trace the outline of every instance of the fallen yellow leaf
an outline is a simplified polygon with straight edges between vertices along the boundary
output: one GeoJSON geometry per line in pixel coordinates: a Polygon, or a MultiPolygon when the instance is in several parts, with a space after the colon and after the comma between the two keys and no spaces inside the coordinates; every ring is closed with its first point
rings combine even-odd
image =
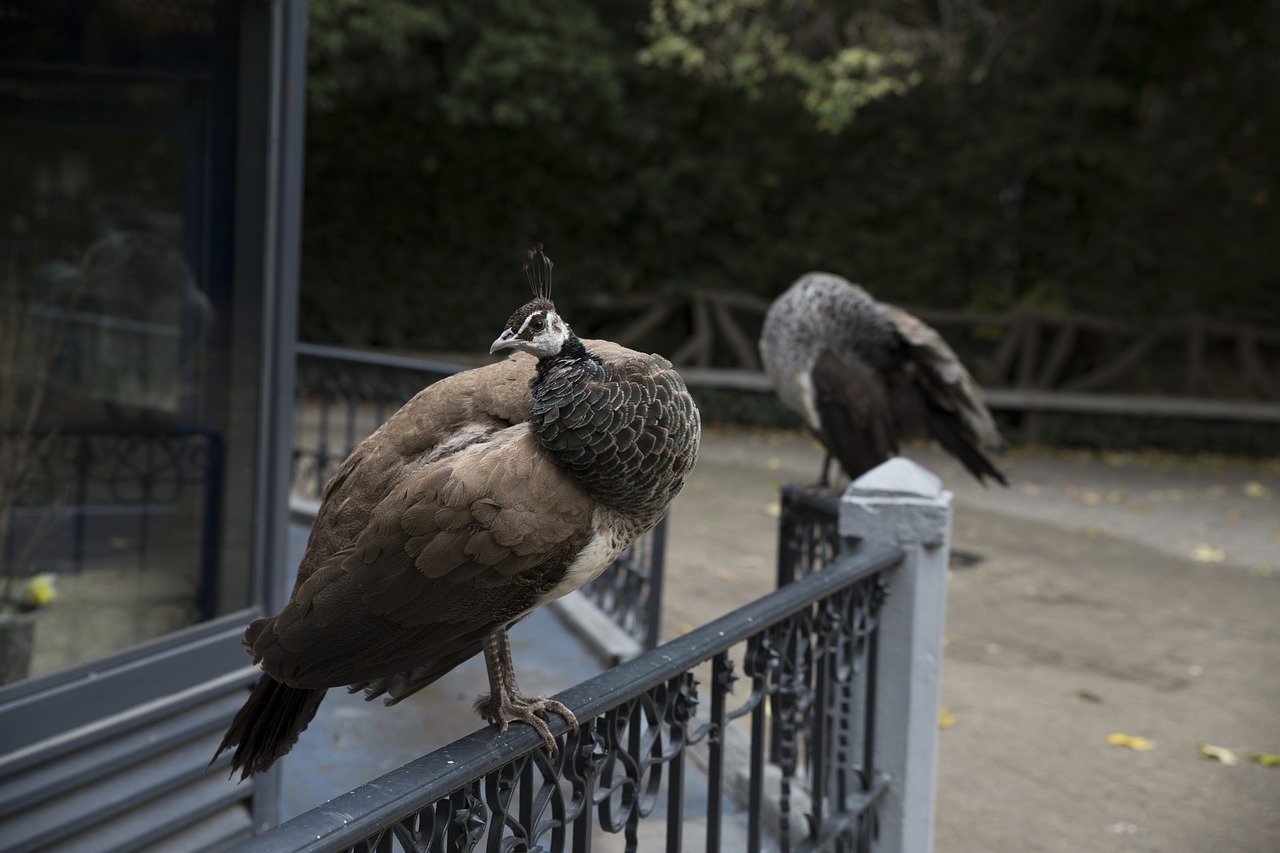
{"type": "Polygon", "coordinates": [[[1250,481],[1244,484],[1243,489],[1244,494],[1250,498],[1266,500],[1273,496],[1273,492],[1269,487],[1258,481],[1250,481]]]}
{"type": "Polygon", "coordinates": [[[723,568],[715,571],[715,577],[721,581],[728,581],[733,578],[733,574],[729,571],[723,568]]]}
{"type": "Polygon", "coordinates": [[[940,731],[946,731],[953,727],[956,722],[955,716],[944,707],[940,707],[938,723],[940,731]]]}
{"type": "Polygon", "coordinates": [[[1217,746],[1205,743],[1201,743],[1197,745],[1197,750],[1203,755],[1209,758],[1215,759],[1227,766],[1233,766],[1237,764],[1239,760],[1238,756],[1232,749],[1217,746]]]}
{"type": "Polygon", "coordinates": [[[1154,741],[1141,736],[1134,736],[1122,733],[1112,733],[1107,736],[1107,743],[1114,746],[1120,746],[1139,751],[1149,751],[1155,749],[1156,745],[1154,741]]]}
{"type": "Polygon", "coordinates": [[[1268,767],[1280,767],[1280,755],[1265,753],[1257,753],[1251,756],[1251,760],[1268,767]]]}
{"type": "Polygon", "coordinates": [[[770,517],[775,518],[779,517],[780,513],[780,503],[777,502],[767,503],[763,509],[764,514],[770,517]]]}
{"type": "Polygon", "coordinates": [[[1221,563],[1225,561],[1226,555],[1223,549],[1213,547],[1207,544],[1201,544],[1194,547],[1190,553],[1191,559],[1198,562],[1211,563],[1221,563]]]}
{"type": "Polygon", "coordinates": [[[766,460],[766,466],[767,470],[774,471],[781,469],[782,465],[782,460],[777,457],[771,457],[766,460]]]}

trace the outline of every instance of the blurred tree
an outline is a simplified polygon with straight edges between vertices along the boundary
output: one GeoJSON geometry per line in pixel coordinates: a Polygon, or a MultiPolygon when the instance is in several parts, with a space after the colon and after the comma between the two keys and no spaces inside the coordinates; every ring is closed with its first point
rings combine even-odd
{"type": "Polygon", "coordinates": [[[606,4],[572,0],[312,1],[302,334],[312,339],[406,347],[475,349],[520,294],[519,252],[540,239],[560,266],[566,302],[592,290],[664,292],[730,288],[771,296],[808,268],[830,269],[862,282],[885,298],[926,305],[1001,308],[1021,301],[1138,319],[1195,311],[1262,322],[1280,322],[1280,162],[1273,149],[1280,132],[1280,6],[1258,0],[1192,0],[1158,7],[1129,0],[965,0],[846,3],[813,0],[643,0],[606,4]]]}
{"type": "Polygon", "coordinates": [[[739,89],[755,100],[769,84],[792,88],[823,130],[837,133],[851,122],[859,109],[881,98],[904,93],[922,78],[916,68],[926,39],[887,15],[881,4],[857,4],[832,0],[652,0],[646,31],[651,43],[639,54],[642,61],[703,81],[739,89]]]}

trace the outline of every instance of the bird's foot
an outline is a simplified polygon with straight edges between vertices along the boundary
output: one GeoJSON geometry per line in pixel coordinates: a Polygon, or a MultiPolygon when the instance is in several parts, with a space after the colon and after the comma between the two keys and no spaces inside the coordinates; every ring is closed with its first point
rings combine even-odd
{"type": "Polygon", "coordinates": [[[561,702],[541,696],[529,697],[517,694],[496,698],[490,695],[481,696],[475,706],[477,712],[487,720],[498,725],[501,732],[506,732],[509,722],[518,721],[527,723],[538,733],[549,752],[553,755],[558,754],[558,745],[551,733],[547,722],[552,712],[565,719],[571,731],[576,733],[579,727],[575,714],[561,702]]]}

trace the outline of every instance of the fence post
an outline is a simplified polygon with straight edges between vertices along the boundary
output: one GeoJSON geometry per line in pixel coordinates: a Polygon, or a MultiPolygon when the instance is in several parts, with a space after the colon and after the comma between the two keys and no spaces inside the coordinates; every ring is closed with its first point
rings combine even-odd
{"type": "Polygon", "coordinates": [[[907,555],[900,565],[884,574],[890,590],[879,614],[875,716],[876,769],[889,775],[891,783],[879,810],[879,848],[890,853],[931,853],[933,846],[942,645],[953,496],[931,472],[899,456],[862,475],[848,488],[841,501],[839,523],[840,536],[899,545],[907,555]]]}

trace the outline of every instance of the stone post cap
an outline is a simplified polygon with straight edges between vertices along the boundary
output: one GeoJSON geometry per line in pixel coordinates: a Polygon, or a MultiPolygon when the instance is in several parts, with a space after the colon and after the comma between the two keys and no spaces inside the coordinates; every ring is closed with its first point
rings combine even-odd
{"type": "Polygon", "coordinates": [[[845,495],[866,496],[907,496],[932,499],[939,499],[944,491],[940,477],[911,460],[903,457],[893,457],[861,475],[848,488],[845,495]]]}
{"type": "Polygon", "coordinates": [[[867,542],[902,545],[921,545],[930,549],[943,545],[948,538],[953,494],[942,487],[941,479],[913,461],[900,457],[894,457],[862,475],[850,485],[841,499],[838,530],[841,536],[857,538],[867,542]]]}

